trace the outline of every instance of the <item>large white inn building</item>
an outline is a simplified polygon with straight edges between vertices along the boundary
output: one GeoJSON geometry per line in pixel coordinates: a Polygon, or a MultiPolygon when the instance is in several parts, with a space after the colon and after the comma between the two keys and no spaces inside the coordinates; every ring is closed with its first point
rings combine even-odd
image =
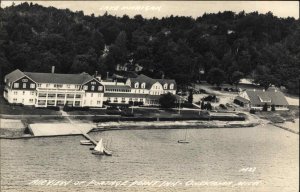
{"type": "Polygon", "coordinates": [[[5,76],[4,98],[10,103],[20,103],[24,105],[33,105],[37,107],[58,106],[64,106],[65,104],[75,106],[82,107],[86,106],[91,107],[102,107],[103,103],[104,87],[99,80],[86,73],[76,74],[65,74],[49,73],[23,72],[17,69],[5,76]]]}
{"type": "Polygon", "coordinates": [[[24,105],[32,105],[37,107],[60,106],[69,105],[79,107],[102,107],[105,100],[107,103],[122,104],[127,104],[130,102],[141,102],[145,105],[158,105],[160,96],[161,95],[169,92],[175,95],[176,93],[176,84],[175,80],[169,79],[153,79],[144,75],[140,75],[135,78],[128,78],[126,83],[122,83],[102,81],[100,78],[92,76],[86,73],[76,74],[60,74],[54,73],[54,70],[50,73],[23,72],[17,69],[5,76],[4,98],[10,103],[20,103],[24,105]]]}

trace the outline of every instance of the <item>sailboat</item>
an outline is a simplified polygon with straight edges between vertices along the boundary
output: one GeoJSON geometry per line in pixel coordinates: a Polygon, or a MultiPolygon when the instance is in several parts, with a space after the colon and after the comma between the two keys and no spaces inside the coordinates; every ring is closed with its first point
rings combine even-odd
{"type": "Polygon", "coordinates": [[[185,136],[183,140],[178,140],[178,143],[188,143],[190,142],[186,140],[187,133],[187,129],[186,127],[185,136]]]}
{"type": "Polygon", "coordinates": [[[104,148],[102,138],[101,138],[99,142],[98,142],[96,146],[92,152],[92,154],[99,155],[104,155],[104,148]]]}
{"type": "Polygon", "coordinates": [[[104,147],[102,137],[99,142],[97,144],[95,148],[93,149],[92,154],[97,155],[104,155],[111,156],[112,154],[112,152],[104,147]]]}

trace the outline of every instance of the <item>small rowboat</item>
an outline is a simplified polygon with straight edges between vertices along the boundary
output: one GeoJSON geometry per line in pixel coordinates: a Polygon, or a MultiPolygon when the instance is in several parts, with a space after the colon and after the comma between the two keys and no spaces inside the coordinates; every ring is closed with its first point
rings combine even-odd
{"type": "Polygon", "coordinates": [[[80,144],[83,145],[93,145],[93,143],[89,140],[80,140],[80,144]]]}
{"type": "Polygon", "coordinates": [[[178,140],[178,143],[189,143],[189,141],[185,140],[178,140]]]}

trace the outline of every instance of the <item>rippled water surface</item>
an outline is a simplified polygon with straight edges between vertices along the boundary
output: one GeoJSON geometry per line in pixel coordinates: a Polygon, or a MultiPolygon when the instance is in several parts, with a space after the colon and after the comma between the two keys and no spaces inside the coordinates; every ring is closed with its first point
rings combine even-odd
{"type": "Polygon", "coordinates": [[[184,138],[185,130],[130,130],[90,133],[92,137],[96,139],[103,138],[108,147],[114,151],[113,156],[109,157],[94,156],[89,149],[90,146],[83,146],[78,143],[84,137],[78,136],[52,137],[17,140],[1,140],[1,191],[128,191],[265,191],[298,191],[299,167],[299,135],[268,125],[263,127],[227,129],[189,129],[186,134],[190,144],[178,144],[176,140],[184,138]],[[259,183],[255,186],[229,186],[225,187],[217,186],[185,186],[192,180],[196,182],[211,181],[222,182],[226,181],[236,183],[245,181],[259,183]],[[28,185],[35,179],[70,181],[68,186],[40,186],[28,185]],[[180,182],[173,186],[136,186],[128,187],[128,183],[141,181],[180,182]],[[94,180],[98,182],[105,181],[128,181],[127,186],[121,187],[101,186],[93,184],[86,186],[86,184],[94,180]],[[86,181],[83,185],[77,186],[73,184],[77,181],[86,181]]]}

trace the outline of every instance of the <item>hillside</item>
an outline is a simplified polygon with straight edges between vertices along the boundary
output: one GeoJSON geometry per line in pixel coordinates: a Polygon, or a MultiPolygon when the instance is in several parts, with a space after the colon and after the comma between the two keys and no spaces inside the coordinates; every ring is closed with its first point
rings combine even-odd
{"type": "Polygon", "coordinates": [[[234,83],[242,77],[250,77],[266,88],[273,84],[286,87],[290,93],[299,93],[300,51],[300,21],[293,18],[279,19],[271,13],[261,14],[255,12],[247,14],[243,12],[238,13],[226,12],[215,14],[206,14],[197,18],[172,16],[160,19],[155,18],[145,19],[140,15],[136,15],[133,19],[127,16],[117,17],[106,14],[101,16],[85,15],[81,12],[72,12],[68,10],[61,10],[54,8],[47,8],[34,4],[23,3],[17,6],[12,6],[1,10],[0,15],[1,19],[0,36],[0,53],[1,77],[17,68],[26,71],[50,72],[51,66],[55,64],[57,73],[78,73],[83,71],[93,74],[96,70],[106,77],[106,71],[114,72],[116,64],[124,64],[131,59],[143,67],[142,73],[158,78],[164,73],[166,78],[174,78],[180,84],[187,84],[202,79],[207,80],[212,83],[219,84],[225,82],[234,83]],[[109,47],[109,51],[104,51],[105,44],[109,47]],[[200,70],[205,73],[200,75],[200,70]]]}

